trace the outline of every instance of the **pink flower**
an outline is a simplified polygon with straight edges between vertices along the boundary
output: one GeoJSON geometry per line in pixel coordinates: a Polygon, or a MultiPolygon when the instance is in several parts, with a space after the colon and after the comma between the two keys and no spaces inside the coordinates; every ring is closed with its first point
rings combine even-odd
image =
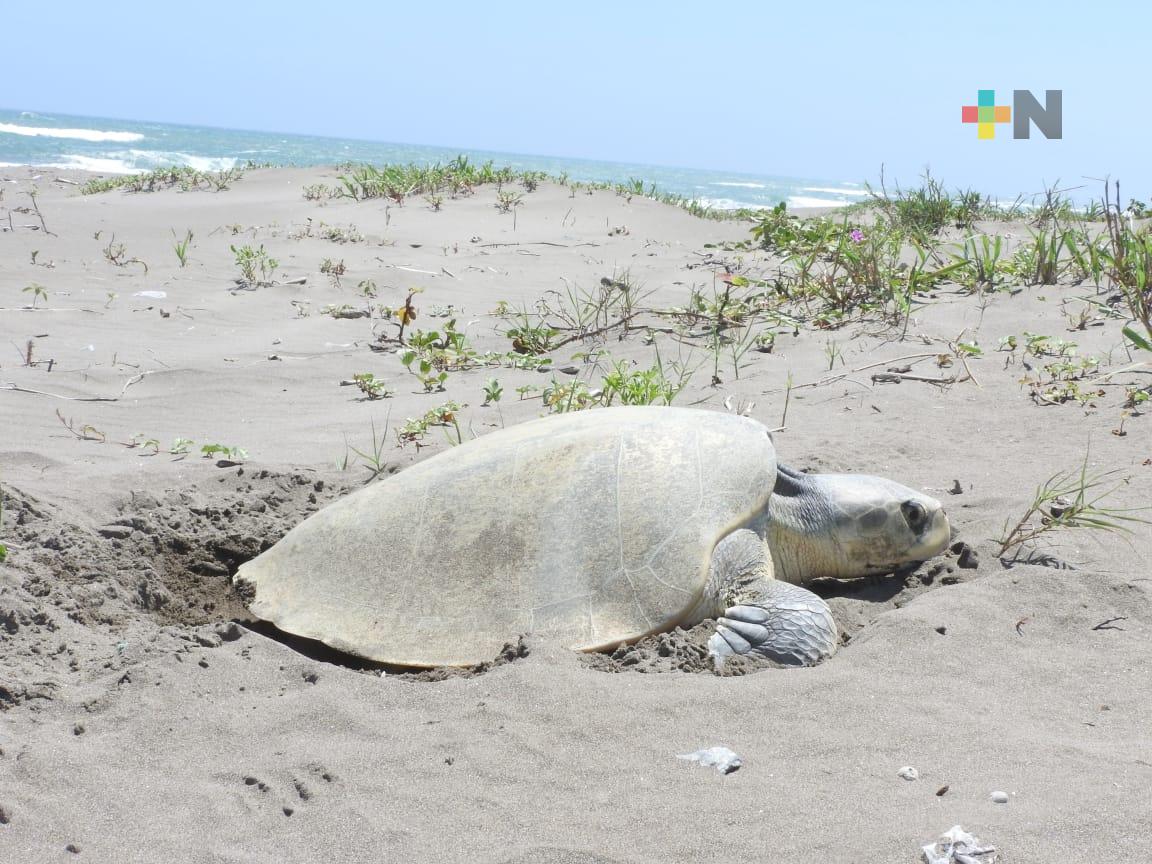
{"type": "Polygon", "coordinates": [[[863,232],[859,229],[853,229],[850,233],[850,237],[853,242],[857,244],[863,242],[864,238],[863,232]]]}

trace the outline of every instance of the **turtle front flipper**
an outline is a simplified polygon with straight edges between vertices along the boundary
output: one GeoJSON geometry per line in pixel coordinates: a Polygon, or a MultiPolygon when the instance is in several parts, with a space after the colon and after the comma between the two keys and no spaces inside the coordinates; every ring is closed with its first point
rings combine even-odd
{"type": "Polygon", "coordinates": [[[709,583],[725,608],[708,643],[709,652],[719,669],[727,657],[740,654],[757,654],[785,665],[814,665],[833,655],[838,644],[838,631],[827,603],[817,595],[799,586],[775,580],[769,547],[755,532],[741,529],[724,538],[713,552],[709,583]]]}

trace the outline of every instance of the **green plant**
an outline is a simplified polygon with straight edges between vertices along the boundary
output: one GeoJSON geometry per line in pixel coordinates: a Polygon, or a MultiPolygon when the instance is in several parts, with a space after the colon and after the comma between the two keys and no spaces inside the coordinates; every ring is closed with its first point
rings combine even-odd
{"type": "Polygon", "coordinates": [[[617,360],[604,377],[596,402],[610,407],[616,401],[623,405],[649,405],[654,404],[671,405],[674,399],[686,385],[690,375],[682,375],[677,381],[670,381],[665,377],[663,367],[660,363],[646,370],[630,369],[627,361],[617,360]]]}
{"type": "Polygon", "coordinates": [[[460,443],[462,438],[456,415],[461,408],[457,403],[449,401],[426,412],[420,418],[407,418],[404,424],[396,429],[397,438],[401,446],[410,443],[415,443],[419,447],[428,430],[432,426],[450,426],[456,431],[456,443],[460,443]]]}
{"type": "Polygon", "coordinates": [[[279,265],[279,261],[269,256],[262,243],[257,249],[247,245],[238,247],[234,245],[230,246],[235,262],[241,273],[242,281],[250,286],[266,286],[271,284],[271,277],[279,265]]]}
{"type": "Polygon", "coordinates": [[[1033,232],[1031,243],[1024,246],[1016,253],[1017,271],[1029,284],[1051,285],[1056,284],[1065,267],[1062,257],[1062,253],[1067,245],[1069,238],[1074,238],[1073,233],[1054,224],[1048,231],[1033,232]]]}
{"type": "Polygon", "coordinates": [[[1126,523],[1148,523],[1149,520],[1131,514],[1150,509],[1146,507],[1128,508],[1106,507],[1103,502],[1125,484],[1122,480],[1111,482],[1117,471],[1088,474],[1088,453],[1078,471],[1061,472],[1052,476],[1038,487],[1024,514],[1014,523],[1010,520],[1006,521],[1000,538],[995,541],[1000,544],[996,555],[1002,559],[1010,550],[1016,550],[1050,532],[1071,529],[1084,529],[1131,533],[1126,523]]]}
{"type": "Polygon", "coordinates": [[[178,437],[173,440],[172,445],[168,448],[168,453],[172,455],[181,456],[188,454],[194,445],[193,439],[178,437]]]}
{"type": "Polygon", "coordinates": [[[318,235],[320,239],[341,244],[363,242],[364,238],[355,225],[350,224],[347,228],[320,222],[318,235]]]}
{"type": "MultiPolygon", "coordinates": [[[[364,484],[372,482],[388,469],[388,465],[383,456],[383,451],[386,444],[386,437],[378,436],[373,419],[371,420],[372,446],[369,452],[362,451],[348,444],[346,439],[346,452],[344,462],[344,468],[348,465],[347,453],[348,449],[366,461],[370,475],[364,484]]],[[[387,426],[387,417],[384,424],[387,426]]]]}
{"type": "Polygon", "coordinates": [[[32,308],[36,308],[38,300],[43,300],[47,305],[47,292],[46,288],[38,283],[32,283],[22,289],[22,293],[31,293],[32,297],[32,308]]]}
{"type": "Polygon", "coordinates": [[[836,361],[839,360],[844,366],[844,360],[842,350],[837,342],[833,340],[827,340],[825,344],[824,352],[829,362],[828,370],[831,371],[834,367],[836,361]]]}
{"type": "Polygon", "coordinates": [[[446,370],[437,368],[429,358],[412,349],[407,349],[400,354],[400,361],[411,374],[415,375],[424,387],[425,392],[443,391],[448,375],[446,370]]]}
{"type": "Polygon", "coordinates": [[[392,393],[383,380],[375,377],[373,373],[359,373],[353,375],[353,380],[358,388],[368,399],[373,400],[390,397],[392,393]]]}
{"type": "Polygon", "coordinates": [[[882,173],[880,181],[880,192],[876,192],[870,185],[866,187],[871,198],[870,203],[882,212],[891,224],[903,230],[922,236],[938,234],[945,226],[960,221],[958,217],[971,218],[971,205],[967,202],[962,210],[958,210],[943,184],[926,172],[923,176],[921,185],[904,191],[897,185],[894,197],[888,194],[882,173]]]}
{"type": "Polygon", "coordinates": [[[521,313],[522,317],[517,325],[506,329],[503,334],[511,341],[513,351],[519,354],[532,355],[542,355],[554,349],[556,338],[559,334],[558,330],[543,324],[530,323],[526,313],[521,313]]]}
{"type": "Polygon", "coordinates": [[[203,445],[200,449],[201,454],[205,458],[221,457],[228,460],[239,461],[244,460],[248,458],[248,453],[243,448],[212,443],[203,445]]]}
{"type": "Polygon", "coordinates": [[[1120,209],[1119,184],[1116,185],[1116,202],[1111,201],[1106,183],[1104,206],[1107,242],[1102,255],[1109,278],[1121,290],[1131,323],[1123,327],[1123,334],[1136,348],[1152,352],[1152,232],[1147,227],[1137,230],[1125,218],[1120,209]]]}
{"type": "Polygon", "coordinates": [[[562,413],[581,410],[592,407],[598,403],[599,392],[593,393],[584,381],[576,379],[559,383],[554,377],[542,393],[542,402],[549,412],[562,413]]]}
{"type": "Polygon", "coordinates": [[[179,262],[181,268],[186,267],[188,250],[193,239],[193,231],[187,230],[185,236],[182,240],[177,238],[173,229],[172,233],[174,238],[174,250],[179,262]]]}
{"type": "Polygon", "coordinates": [[[503,391],[503,387],[497,379],[493,377],[487,380],[484,385],[484,399],[481,406],[486,406],[493,403],[498,403],[501,399],[503,391]]]}
{"type": "MultiPolygon", "coordinates": [[[[81,194],[88,195],[117,190],[129,192],[152,192],[178,186],[184,191],[206,188],[219,192],[227,189],[230,184],[243,176],[242,170],[237,166],[218,172],[202,172],[187,166],[161,168],[147,173],[92,179],[80,187],[81,194]]],[[[250,161],[245,167],[261,167],[250,161]]]]}
{"type": "Polygon", "coordinates": [[[969,236],[964,239],[960,254],[953,253],[952,257],[960,266],[961,278],[974,290],[985,288],[991,289],[996,286],[1001,276],[998,268],[1002,251],[1003,239],[999,234],[992,237],[982,234],[978,236],[969,236]]]}
{"type": "Polygon", "coordinates": [[[508,190],[501,190],[497,192],[497,199],[495,205],[496,209],[502,213],[507,213],[511,212],[512,208],[520,205],[522,201],[522,195],[508,190]]]}

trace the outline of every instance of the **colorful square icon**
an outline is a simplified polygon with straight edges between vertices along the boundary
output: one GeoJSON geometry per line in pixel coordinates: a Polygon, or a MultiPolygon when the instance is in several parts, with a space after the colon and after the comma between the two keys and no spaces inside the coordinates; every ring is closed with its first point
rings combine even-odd
{"type": "Polygon", "coordinates": [[[977,128],[977,138],[981,140],[990,140],[995,138],[995,124],[1002,124],[1011,122],[1011,107],[1006,105],[995,105],[995,90],[978,90],[977,105],[962,105],[962,122],[968,124],[975,124],[977,128]]]}

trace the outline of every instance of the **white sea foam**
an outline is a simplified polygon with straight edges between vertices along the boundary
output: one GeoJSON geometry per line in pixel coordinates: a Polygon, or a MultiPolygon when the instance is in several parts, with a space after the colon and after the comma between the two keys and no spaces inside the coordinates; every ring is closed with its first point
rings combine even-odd
{"type": "Polygon", "coordinates": [[[118,131],[107,131],[86,129],[58,128],[25,126],[7,123],[0,123],[0,132],[28,137],[46,137],[82,140],[93,142],[122,142],[127,143],[143,140],[145,136],[138,133],[118,131]]]}
{"type": "Polygon", "coordinates": [[[788,206],[791,208],[801,207],[805,208],[812,207],[818,207],[822,208],[831,207],[842,207],[847,206],[848,202],[837,200],[798,195],[791,195],[788,199],[788,206]]]}
{"type": "MultiPolygon", "coordinates": [[[[221,171],[231,169],[237,160],[231,157],[201,157],[177,152],[130,150],[106,153],[101,156],[90,156],[74,154],[64,154],[60,161],[37,163],[34,167],[80,170],[104,174],[137,174],[159,169],[186,166],[198,171],[221,171]]],[[[16,168],[19,163],[0,163],[16,168]]]]}
{"type": "Polygon", "coordinates": [[[709,185],[724,187],[746,188],[753,189],[764,189],[768,187],[764,184],[749,182],[739,182],[733,181],[731,182],[714,182],[709,185]]]}
{"type": "Polygon", "coordinates": [[[772,204],[755,204],[745,201],[741,201],[729,198],[713,198],[703,197],[696,200],[700,205],[719,210],[735,210],[745,208],[747,209],[770,208],[772,204]]]}
{"type": "Polygon", "coordinates": [[[802,187],[802,191],[824,193],[847,196],[866,196],[869,191],[858,189],[826,187],[802,187]]]}
{"type": "MultiPolygon", "coordinates": [[[[228,170],[235,166],[237,160],[232,157],[204,157],[173,151],[154,151],[132,149],[126,152],[135,170],[151,170],[160,168],[188,166],[198,171],[217,171],[228,170]]],[[[123,154],[109,154],[118,156],[123,154]]]]}
{"type": "Polygon", "coordinates": [[[92,157],[77,155],[64,155],[61,162],[37,163],[36,167],[65,169],[82,170],[96,173],[111,174],[125,174],[142,173],[142,169],[134,168],[120,159],[92,157]]]}

